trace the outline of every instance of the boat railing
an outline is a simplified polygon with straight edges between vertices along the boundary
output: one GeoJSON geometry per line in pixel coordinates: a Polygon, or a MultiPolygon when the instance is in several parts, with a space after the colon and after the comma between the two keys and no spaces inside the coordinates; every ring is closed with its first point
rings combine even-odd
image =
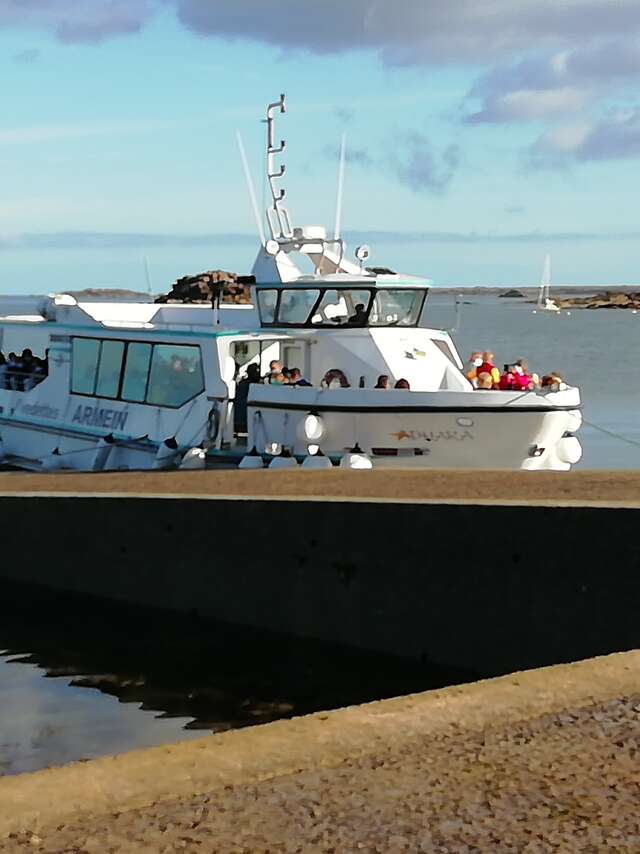
{"type": "Polygon", "coordinates": [[[39,371],[29,372],[28,371],[7,369],[0,373],[0,389],[20,391],[30,391],[47,377],[47,373],[39,371]]]}

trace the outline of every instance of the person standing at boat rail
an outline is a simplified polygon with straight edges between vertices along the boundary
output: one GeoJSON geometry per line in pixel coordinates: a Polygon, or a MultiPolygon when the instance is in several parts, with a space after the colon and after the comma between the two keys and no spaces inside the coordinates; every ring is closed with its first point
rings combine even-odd
{"type": "Polygon", "coordinates": [[[478,375],[480,366],[483,364],[483,359],[480,351],[473,351],[471,354],[469,359],[464,368],[465,375],[476,389],[478,386],[478,375]]]}
{"type": "Polygon", "coordinates": [[[482,364],[477,367],[477,376],[483,373],[487,373],[492,377],[493,388],[498,388],[499,386],[501,375],[499,370],[494,363],[495,356],[493,352],[489,351],[485,351],[482,355],[482,364]]]}

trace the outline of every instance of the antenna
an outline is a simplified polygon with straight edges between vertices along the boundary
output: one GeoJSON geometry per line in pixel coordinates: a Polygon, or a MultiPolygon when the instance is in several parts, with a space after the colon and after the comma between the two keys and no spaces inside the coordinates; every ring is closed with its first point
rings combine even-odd
{"type": "Polygon", "coordinates": [[[274,127],[274,110],[278,108],[281,114],[286,112],[285,95],[281,94],[279,101],[268,104],[266,119],[267,131],[267,177],[272,197],[272,204],[267,210],[267,219],[272,238],[277,239],[289,239],[293,237],[293,231],[289,214],[287,210],[282,203],[285,196],[285,190],[278,187],[277,180],[285,174],[285,166],[281,164],[277,172],[274,161],[274,156],[285,150],[285,141],[281,140],[279,145],[275,146],[274,127]]]}
{"type": "Polygon", "coordinates": [[[148,257],[146,254],[144,257],[144,263],[145,275],[147,286],[147,290],[150,297],[153,291],[152,290],[152,283],[150,274],[148,257]]]}
{"type": "Polygon", "coordinates": [[[238,130],[236,136],[248,190],[255,219],[258,233],[262,247],[265,243],[265,237],[263,225],[258,206],[253,182],[242,138],[238,130]]]}
{"type": "Polygon", "coordinates": [[[334,240],[338,240],[340,237],[342,213],[343,201],[344,179],[346,152],[346,133],[343,133],[341,139],[338,175],[335,222],[334,231],[334,240]]]}

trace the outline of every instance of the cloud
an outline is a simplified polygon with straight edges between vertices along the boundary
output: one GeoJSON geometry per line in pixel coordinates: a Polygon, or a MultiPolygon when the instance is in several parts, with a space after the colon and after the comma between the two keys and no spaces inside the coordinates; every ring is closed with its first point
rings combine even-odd
{"type": "Polygon", "coordinates": [[[568,48],[527,57],[516,62],[500,64],[478,78],[465,98],[466,104],[479,101],[481,108],[467,114],[466,121],[473,123],[539,120],[580,113],[597,99],[610,94],[612,87],[625,87],[640,75],[640,48],[634,31],[629,37],[602,41],[595,31],[590,41],[568,48]]]}
{"type": "MultiPolygon", "coordinates": [[[[325,0],[321,3],[302,3],[296,0],[171,0],[0,0],[0,26],[22,26],[49,30],[64,42],[99,42],[112,37],[139,31],[159,9],[172,8],[185,27],[200,35],[228,39],[242,39],[325,55],[361,49],[376,51],[390,64],[491,63],[534,49],[545,52],[573,48],[594,40],[624,38],[639,31],[640,7],[636,0],[454,0],[348,0],[325,0]]],[[[615,59],[604,57],[605,64],[615,59]]]]}
{"type": "Polygon", "coordinates": [[[138,248],[142,249],[207,246],[219,243],[228,244],[254,244],[256,239],[254,235],[244,234],[185,234],[130,233],[110,232],[73,232],[62,232],[15,234],[0,234],[0,250],[23,250],[27,251],[46,250],[101,250],[138,248]]]}
{"type": "Polygon", "coordinates": [[[17,63],[30,64],[34,62],[38,59],[41,54],[41,51],[37,49],[26,49],[13,55],[13,60],[17,63]]]}
{"type": "Polygon", "coordinates": [[[99,43],[109,38],[138,32],[151,17],[159,5],[159,0],[89,0],[81,3],[76,0],[0,0],[0,27],[26,27],[50,31],[61,41],[67,43],[99,43]]]}
{"type": "Polygon", "coordinates": [[[345,107],[337,107],[334,109],[334,113],[339,120],[346,124],[351,122],[355,115],[355,110],[345,107]]]}
{"type": "Polygon", "coordinates": [[[127,121],[106,123],[46,125],[4,129],[0,130],[0,145],[8,145],[37,143],[76,138],[126,134],[162,130],[172,126],[172,122],[148,120],[127,121]]]}
{"type": "Polygon", "coordinates": [[[540,136],[528,152],[530,166],[552,168],[565,166],[572,162],[600,161],[618,159],[640,158],[640,109],[620,111],[612,111],[597,122],[584,122],[566,125],[551,129],[540,136]]]}
{"type": "MultiPolygon", "coordinates": [[[[373,158],[365,148],[356,148],[350,147],[347,143],[345,151],[345,159],[348,164],[355,164],[363,166],[371,166],[374,162],[373,158]]],[[[340,146],[332,145],[326,145],[323,149],[324,156],[331,160],[338,161],[340,156],[340,146]]]]}
{"type": "Polygon", "coordinates": [[[356,48],[377,50],[387,62],[399,64],[436,64],[442,62],[485,62],[531,49],[533,45],[543,48],[573,45],[593,36],[612,36],[637,30],[640,19],[640,8],[635,0],[532,0],[429,0],[348,0],[326,0],[322,3],[300,5],[299,0],[238,0],[222,3],[209,0],[174,0],[182,24],[201,35],[248,39],[290,49],[302,49],[321,54],[332,54],[356,48]]]}
{"type": "Polygon", "coordinates": [[[450,145],[441,152],[436,151],[427,137],[419,132],[412,132],[407,134],[401,139],[399,147],[400,155],[395,165],[395,170],[399,181],[415,191],[425,190],[435,193],[441,193],[445,191],[453,178],[459,164],[460,156],[459,146],[450,145]]]}
{"type": "MultiPolygon", "coordinates": [[[[61,250],[70,251],[128,249],[152,250],[157,248],[242,245],[253,246],[256,240],[255,234],[183,234],[133,233],[105,232],[45,232],[10,235],[0,235],[0,251],[6,250],[32,252],[36,251],[61,250]]],[[[449,244],[510,244],[586,242],[617,240],[638,240],[640,235],[638,231],[616,232],[543,232],[538,231],[509,233],[455,232],[421,231],[413,232],[374,231],[370,232],[346,231],[346,238],[351,243],[379,243],[418,244],[422,243],[449,244]]]]}

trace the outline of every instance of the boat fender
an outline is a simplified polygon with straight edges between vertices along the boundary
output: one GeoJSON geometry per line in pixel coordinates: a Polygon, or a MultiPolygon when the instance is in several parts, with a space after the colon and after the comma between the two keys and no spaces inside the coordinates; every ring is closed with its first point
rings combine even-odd
{"type": "Polygon", "coordinates": [[[243,457],[238,466],[239,469],[261,469],[265,466],[262,457],[258,452],[254,444],[249,452],[243,457]]]}
{"type": "Polygon", "coordinates": [[[187,470],[204,469],[206,462],[206,453],[201,447],[191,447],[183,456],[179,468],[183,470],[187,470]]]}
{"type": "Polygon", "coordinates": [[[315,454],[309,453],[302,462],[302,468],[308,470],[327,470],[333,467],[330,459],[324,455],[322,451],[319,448],[315,454]]]}
{"type": "Polygon", "coordinates": [[[98,441],[91,465],[91,471],[102,471],[106,466],[113,447],[115,442],[113,434],[109,434],[97,440],[98,441]]]}
{"type": "Polygon", "coordinates": [[[369,470],[373,469],[373,463],[370,456],[361,449],[358,443],[349,451],[340,459],[340,468],[363,470],[369,470]]]}
{"type": "Polygon", "coordinates": [[[292,456],[289,450],[285,448],[280,455],[274,456],[269,465],[269,469],[275,469],[279,470],[288,469],[295,469],[299,468],[296,458],[292,456]]]}
{"type": "Polygon", "coordinates": [[[556,452],[559,459],[564,462],[572,465],[578,463],[582,456],[582,447],[577,437],[570,435],[566,435],[559,440],[556,447],[556,452]]]}
{"type": "Polygon", "coordinates": [[[175,437],[170,437],[160,444],[156,453],[152,468],[155,469],[164,469],[173,466],[178,455],[179,449],[178,444],[175,437]]]}

